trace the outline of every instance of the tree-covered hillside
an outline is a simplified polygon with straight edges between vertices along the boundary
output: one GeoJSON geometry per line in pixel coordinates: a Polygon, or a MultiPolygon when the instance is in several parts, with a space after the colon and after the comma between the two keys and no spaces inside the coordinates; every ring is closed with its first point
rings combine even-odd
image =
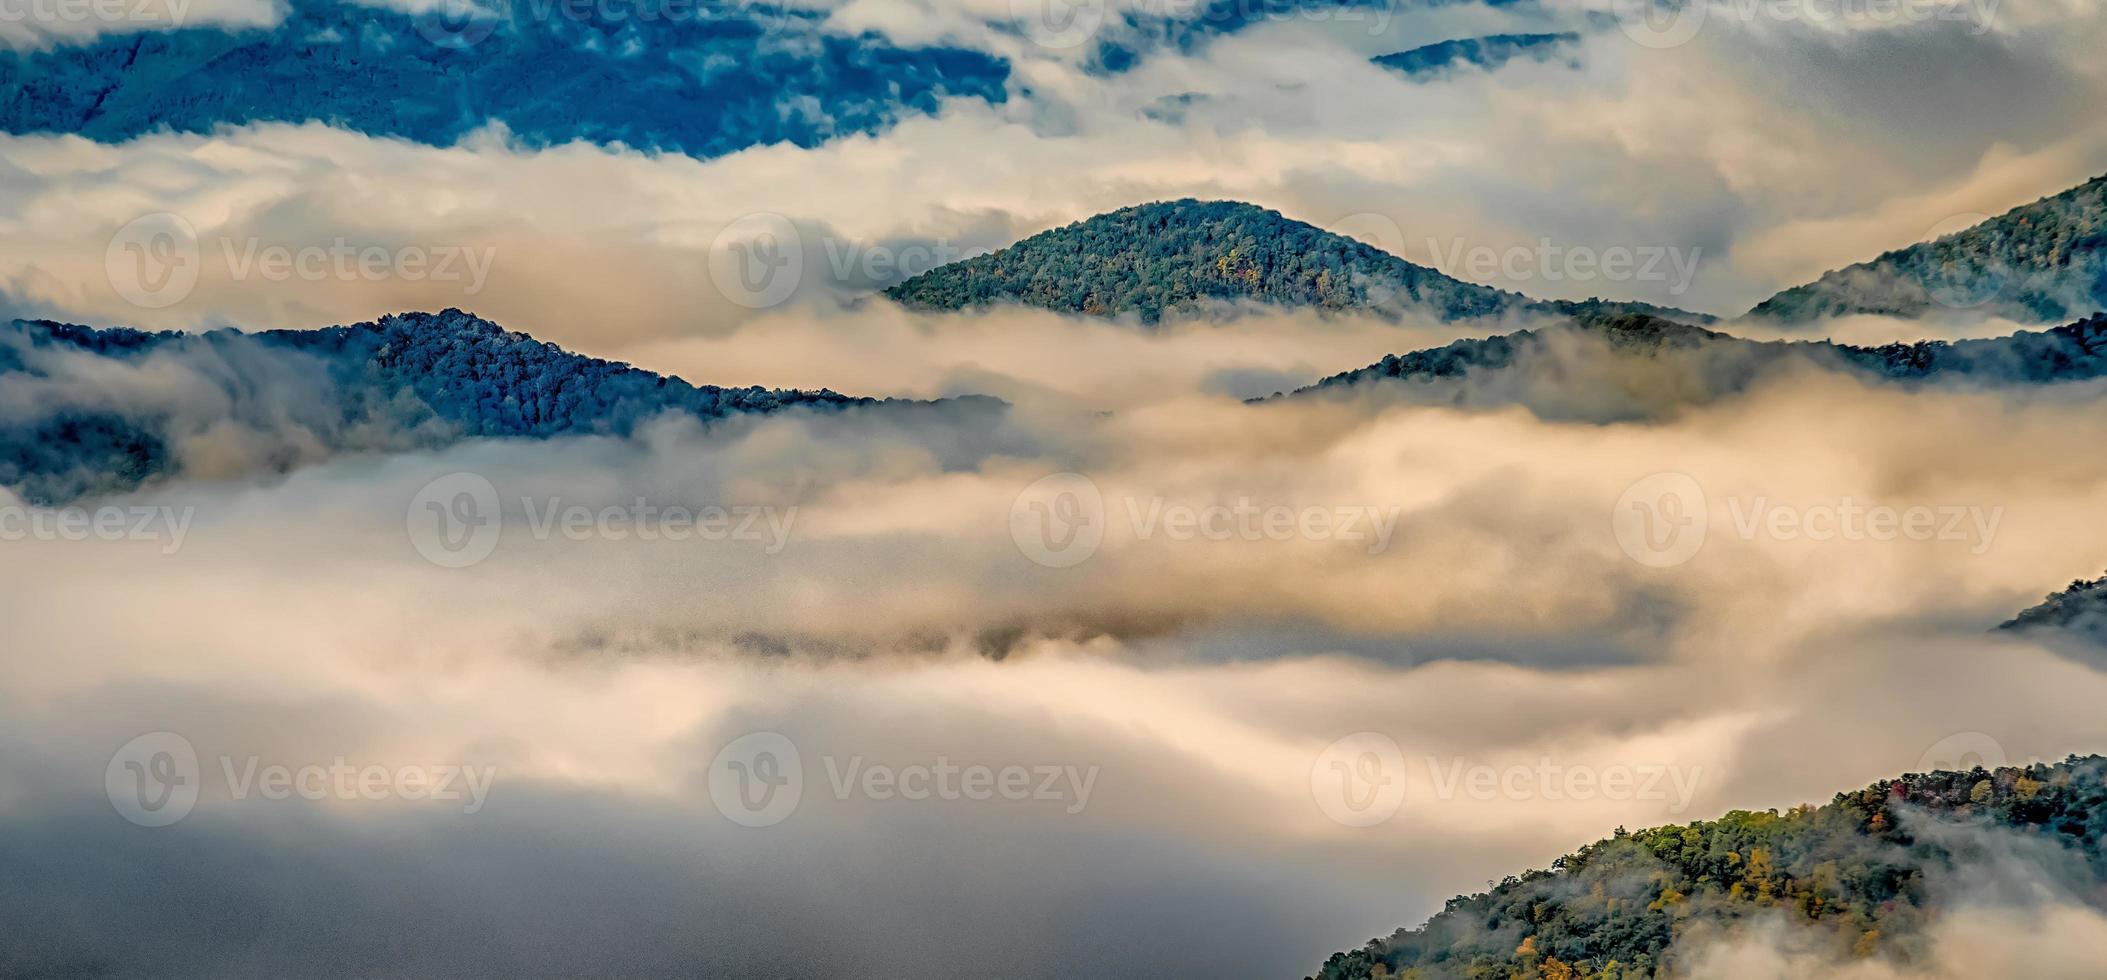
{"type": "Polygon", "coordinates": [[[2096,889],[2107,883],[2107,759],[2096,756],[2055,764],[1908,775],[1837,795],[1829,804],[1763,812],[1734,811],[1719,819],[1617,834],[1556,860],[1551,868],[1509,877],[1487,892],[1453,899],[1427,923],[1331,956],[1314,976],[1320,980],[1442,980],[1446,978],[1517,980],[1622,980],[1681,975],[1692,950],[1678,943],[1686,937],[1760,919],[1781,919],[1840,961],[1878,958],[1907,971],[1925,953],[1923,930],[1951,896],[1970,887],[1972,851],[1998,833],[2059,850],[2058,866],[2096,889]]]}
{"type": "Polygon", "coordinates": [[[406,4],[305,0],[281,8],[285,20],[271,28],[222,29],[220,25],[114,34],[40,51],[0,51],[0,128],[12,133],[61,132],[113,143],[162,129],[208,134],[217,127],[256,122],[316,123],[445,146],[495,120],[529,147],[583,140],[708,157],[781,141],[810,147],[842,135],[882,130],[904,115],[933,111],[948,96],[1004,101],[1008,64],[980,52],[948,47],[900,48],[874,33],[854,35],[822,28],[823,14],[791,5],[703,0],[601,5],[524,0],[432,5],[424,14],[406,13],[406,4]],[[446,18],[444,11],[480,10],[473,18],[446,18]]]}
{"type": "Polygon", "coordinates": [[[2073,581],[2065,590],[2047,596],[2043,602],[2024,611],[2001,625],[2001,629],[2015,632],[2051,629],[2103,646],[2107,646],[2107,575],[2098,579],[2073,581]]]}
{"type": "Polygon", "coordinates": [[[2044,331],[2022,331],[2002,338],[1861,347],[1825,342],[1754,341],[1637,313],[1613,316],[1581,316],[1569,325],[1456,342],[1441,348],[1388,356],[1373,365],[1335,375],[1293,393],[1298,396],[1337,394],[1377,384],[1419,384],[1425,397],[1462,404],[1514,403],[1551,387],[1591,396],[1598,407],[1618,389],[1646,393],[1654,399],[1617,418],[1643,414],[1648,406],[1698,403],[1743,390],[1770,371],[1797,366],[1823,367],[1887,381],[1997,385],[2045,384],[2107,377],[2107,314],[2044,331]]]}
{"type": "Polygon", "coordinates": [[[813,392],[698,386],[622,364],[578,355],[456,310],[389,316],[377,321],[309,331],[179,333],[90,328],[39,321],[14,321],[0,327],[0,485],[42,503],[130,488],[179,466],[185,441],[229,442],[237,432],[247,447],[261,446],[279,468],[335,451],[430,446],[468,437],[543,437],[568,434],[628,434],[638,423],[669,412],[709,419],[801,407],[826,410],[872,402],[824,390],[813,392]]]}
{"type": "Polygon", "coordinates": [[[1246,302],[1327,310],[1432,315],[1447,320],[1492,316],[1516,311],[1566,315],[1605,310],[1647,312],[1698,323],[1708,317],[1638,303],[1541,301],[1488,286],[1463,282],[1351,239],[1246,203],[1184,199],[1129,207],[1036,235],[996,252],[946,265],[893,287],[886,294],[905,305],[919,309],[956,310],[1011,303],[1100,317],[1130,314],[1151,325],[1168,316],[1201,313],[1213,305],[1246,302]]]}
{"type": "Polygon", "coordinates": [[[2060,194],[2021,207],[1957,233],[1886,253],[1873,260],[1824,274],[1819,280],[1781,292],[1755,307],[1749,316],[1790,323],[1848,314],[1878,314],[1915,318],[1954,309],[2033,323],[2063,322],[2107,309],[2107,175],[2060,194]]]}

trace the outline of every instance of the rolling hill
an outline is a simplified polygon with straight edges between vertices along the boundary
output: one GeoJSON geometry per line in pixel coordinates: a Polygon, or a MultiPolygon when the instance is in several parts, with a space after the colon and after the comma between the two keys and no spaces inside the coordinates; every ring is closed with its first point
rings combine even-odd
{"type": "Polygon", "coordinates": [[[1708,322],[1709,316],[1643,304],[1608,301],[1538,301],[1517,293],[1455,279],[1352,239],[1247,203],[1187,199],[1128,207],[1036,235],[1001,250],[939,267],[886,290],[894,300],[915,309],[953,311],[1011,303],[1091,316],[1134,316],[1146,325],[1243,303],[1459,320],[1522,313],[1566,316],[1610,312],[1641,312],[1689,322],[1708,322]]]}
{"type": "Polygon", "coordinates": [[[220,459],[236,453],[277,472],[342,451],[430,448],[463,438],[627,434],[648,420],[673,412],[707,420],[791,410],[834,411],[882,403],[831,392],[700,386],[614,362],[578,355],[455,309],[322,329],[192,334],[92,328],[40,321],[12,321],[0,330],[0,484],[36,502],[62,501],[89,494],[122,491],[183,468],[186,459],[220,459]]]}
{"type": "Polygon", "coordinates": [[[1926,954],[1925,928],[1980,882],[1983,848],[2031,854],[2055,868],[2039,872],[2042,881],[2079,880],[2096,893],[2107,881],[2107,759],[2094,755],[2057,764],[1912,774],[1836,795],[1828,805],[1758,812],[1736,811],[1711,821],[1617,833],[1555,860],[1549,868],[1509,877],[1482,893],[1454,898],[1426,923],[1328,957],[1313,980],[1438,980],[1469,978],[1588,980],[1684,976],[1706,939],[1742,925],[1779,922],[1812,949],[1840,963],[1873,961],[1905,976],[1926,954]]]}

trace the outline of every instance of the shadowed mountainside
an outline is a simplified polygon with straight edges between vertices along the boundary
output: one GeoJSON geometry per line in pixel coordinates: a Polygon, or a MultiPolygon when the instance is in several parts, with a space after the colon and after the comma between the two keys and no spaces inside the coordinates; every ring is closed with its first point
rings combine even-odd
{"type": "Polygon", "coordinates": [[[2043,601],[2000,625],[1999,629],[2015,632],[2055,630],[2102,647],[2107,647],[2107,576],[2092,580],[2075,580],[2065,589],[2047,596],[2043,601]]]}
{"type": "MultiPolygon", "coordinates": [[[[834,411],[863,406],[928,404],[851,397],[831,392],[700,386],[619,363],[580,355],[451,308],[323,329],[191,334],[82,327],[42,321],[16,321],[0,326],[0,483],[39,503],[123,490],[194,464],[280,471],[342,451],[429,448],[465,438],[628,434],[648,420],[672,413],[708,420],[789,410],[834,411]]],[[[993,399],[971,399],[972,408],[999,408],[993,399]]]]}
{"type": "Polygon", "coordinates": [[[1203,315],[1213,308],[1248,302],[1332,311],[1360,311],[1392,316],[1428,315],[1444,320],[1496,317],[1512,313],[1564,316],[1637,311],[1690,322],[1710,322],[1705,315],[1644,304],[1603,300],[1547,301],[1456,279],[1352,239],[1247,203],[1185,199],[1124,208],[1036,235],[993,253],[948,264],[891,287],[886,294],[912,309],[951,311],[1011,303],[1091,316],[1134,316],[1147,325],[1178,316],[1203,315]]]}
{"type": "Polygon", "coordinates": [[[1328,377],[1287,397],[1320,397],[1382,389],[1429,402],[1474,406],[1523,403],[1545,414],[1610,420],[1646,417],[1677,405],[1701,403],[1743,390],[1762,377],[1794,367],[1816,367],[1889,382],[2024,385],[2087,380],[2107,376],[2107,314],[2044,331],[2024,331],[2002,338],[1857,347],[1826,341],[1754,341],[1647,315],[1581,317],[1568,324],[1478,339],[1459,340],[1444,347],[1387,357],[1371,365],[1328,377]],[[1559,399],[1588,410],[1572,412],[1548,411],[1559,399]]]}
{"type": "Polygon", "coordinates": [[[1471,65],[1488,71],[1495,70],[1518,58],[1547,61],[1581,40],[1579,33],[1502,34],[1447,40],[1374,58],[1373,63],[1417,79],[1438,78],[1463,65],[1471,65]]]}
{"type": "Polygon", "coordinates": [[[902,48],[873,33],[853,35],[823,29],[821,12],[770,3],[701,2],[630,16],[608,16],[607,7],[536,0],[493,0],[406,12],[396,5],[306,0],[279,7],[285,20],[271,28],[223,29],[217,25],[115,34],[41,51],[0,51],[0,131],[71,133],[110,143],[165,129],[198,134],[245,123],[313,123],[444,146],[496,121],[516,141],[539,148],[579,140],[710,157],[783,141],[808,148],[844,135],[882,131],[904,116],[933,112],[945,97],[1004,101],[1008,64],[978,51],[943,47],[902,48]]]}

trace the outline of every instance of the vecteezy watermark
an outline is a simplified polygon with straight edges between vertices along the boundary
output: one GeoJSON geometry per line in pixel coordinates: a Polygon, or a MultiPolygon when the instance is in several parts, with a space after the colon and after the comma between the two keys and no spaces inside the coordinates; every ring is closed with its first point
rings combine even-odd
{"type": "Polygon", "coordinates": [[[1680,296],[1692,286],[1702,252],[1701,246],[1643,245],[1613,245],[1604,247],[1554,244],[1551,238],[1539,238],[1534,245],[1499,248],[1455,238],[1445,241],[1430,237],[1425,244],[1436,270],[1448,276],[1484,282],[1526,283],[1531,282],[1666,282],[1669,295],[1680,296]]]}
{"type": "Polygon", "coordinates": [[[145,734],[126,742],[113,754],[105,769],[105,789],[112,806],[126,820],[144,827],[166,827],[184,819],[199,803],[207,778],[217,773],[227,801],[389,801],[459,803],[463,814],[473,815],[484,807],[496,777],[496,766],[358,764],[340,755],[327,762],[295,763],[268,761],[257,755],[219,755],[213,767],[202,766],[194,745],[181,734],[162,731],[145,734]]]}
{"type": "Polygon", "coordinates": [[[171,212],[158,212],[133,219],[113,234],[105,249],[105,273],[110,286],[126,301],[145,309],[161,309],[180,303],[193,292],[209,259],[215,259],[230,282],[374,282],[387,281],[461,283],[464,296],[482,292],[496,259],[496,247],[453,244],[390,246],[357,243],[340,236],[325,244],[287,244],[267,242],[258,236],[219,236],[208,248],[189,219],[171,212]]]}
{"type": "Polygon", "coordinates": [[[194,809],[201,792],[201,772],[195,747],[181,735],[165,731],[145,734],[128,741],[114,753],[105,769],[105,792],[116,811],[128,821],[143,827],[163,827],[180,821],[194,809]]]}
{"type": "Polygon", "coordinates": [[[1983,554],[1991,547],[2004,512],[2001,506],[1919,504],[1903,506],[1864,501],[1848,495],[1817,503],[1782,504],[1763,495],[1726,497],[1724,523],[1695,478],[1679,472],[1661,472],[1643,478],[1627,488],[1612,507],[1611,528],[1618,545],[1631,559],[1650,567],[1672,567],[1694,559],[1714,529],[1725,525],[1741,540],[1812,541],[1934,541],[1967,543],[1973,556],[1983,554]]]}
{"type": "MultiPolygon", "coordinates": [[[[845,759],[828,754],[820,757],[827,787],[837,801],[860,799],[877,802],[968,802],[1051,803],[1070,816],[1086,809],[1101,767],[1066,764],[1022,764],[992,765],[956,762],[942,754],[929,761],[899,765],[871,762],[860,754],[845,759]]],[[[792,740],[778,732],[760,732],[743,735],[726,744],[713,759],[706,777],[712,802],[728,820],[745,827],[768,827],[789,819],[803,800],[806,777],[802,754],[792,740]]]]}
{"type": "Polygon", "coordinates": [[[1407,773],[1403,753],[1395,740],[1381,733],[1361,731],[1330,742],[1311,766],[1309,776],[1313,801],[1328,818],[1348,827],[1369,827],[1385,822],[1396,814],[1405,801],[1407,773]]]}
{"type": "Polygon", "coordinates": [[[1019,551],[1036,564],[1053,568],[1071,567],[1091,558],[1102,544],[1112,516],[1123,517],[1134,541],[1283,542],[1297,540],[1330,540],[1363,543],[1368,554],[1380,554],[1389,548],[1403,507],[1359,504],[1327,506],[1264,503],[1247,496],[1202,503],[1177,502],[1160,495],[1120,497],[1117,509],[1109,513],[1102,493],[1089,477],[1074,473],[1055,473],[1031,483],[1013,499],[1009,515],[1010,534],[1019,551]]]}
{"type": "Polygon", "coordinates": [[[862,242],[831,235],[806,235],[788,218],[772,212],[754,212],[726,224],[713,239],[707,258],[710,277],[720,294],[734,304],[751,309],[767,309],[788,302],[803,285],[817,281],[843,291],[857,292],[893,284],[939,267],[981,254],[985,250],[964,248],[944,239],[893,244],[862,242]]]}
{"type": "Polygon", "coordinates": [[[1660,49],[1677,47],[1692,41],[1708,23],[1801,23],[1828,29],[1861,29],[1941,23],[1969,23],[1977,36],[1991,31],[2000,0],[1613,0],[1613,12],[1626,36],[1645,47],[1660,49]]]}
{"type": "Polygon", "coordinates": [[[191,4],[190,0],[0,0],[0,24],[25,24],[47,27],[90,24],[109,25],[164,25],[171,28],[180,28],[186,23],[191,4]]]}
{"type": "Polygon", "coordinates": [[[1545,757],[1528,764],[1492,765],[1428,756],[1424,760],[1434,799],[1508,800],[1542,800],[1554,802],[1643,801],[1667,803],[1666,812],[1675,816],[1689,810],[1703,776],[1703,767],[1651,763],[1594,765],[1567,765],[1545,757]]]}
{"type": "Polygon", "coordinates": [[[1106,0],[1009,0],[1012,17],[1028,39],[1041,47],[1058,51],[1074,49],[1092,40],[1103,25],[1107,11],[1106,0]]]}
{"type": "MultiPolygon", "coordinates": [[[[1494,246],[1461,238],[1426,237],[1425,248],[1429,263],[1443,275],[1487,283],[1504,283],[1517,286],[1535,282],[1666,283],[1669,295],[1681,296],[1693,285],[1703,252],[1701,246],[1649,244],[1558,244],[1546,236],[1528,245],[1494,246]]],[[[1327,228],[1402,259],[1407,256],[1407,241],[1402,226],[1391,216],[1377,212],[1357,212],[1328,223],[1327,228]]],[[[1383,303],[1400,285],[1376,280],[1365,283],[1374,301],[1383,303]]]]}
{"type": "Polygon", "coordinates": [[[1948,217],[1928,228],[1917,240],[1930,243],[1927,247],[1933,254],[1934,261],[1919,266],[1918,278],[1930,303],[1954,310],[1971,310],[1982,306],[1999,296],[2015,276],[2015,270],[1993,249],[1967,250],[1974,254],[1955,256],[1958,261],[1941,261],[1949,251],[1963,251],[1940,240],[1991,220],[1990,215],[1965,211],[1948,217]]]}
{"type": "Polygon", "coordinates": [[[1970,731],[1948,735],[1928,747],[1920,757],[1914,772],[1927,772],[1943,770],[1965,772],[1979,767],[1990,771],[2008,765],[2008,757],[2001,743],[1994,737],[1981,732],[1970,731]]]}
{"type": "MultiPolygon", "coordinates": [[[[640,496],[618,504],[595,505],[566,501],[561,495],[518,497],[522,521],[512,526],[515,534],[523,531],[535,541],[739,542],[760,544],[763,554],[777,555],[786,547],[799,509],[795,506],[655,504],[640,496]]],[[[432,563],[449,568],[469,567],[491,557],[507,530],[504,508],[495,484],[478,473],[458,472],[433,479],[420,488],[406,508],[406,527],[414,550],[432,563]]]]}
{"type": "Polygon", "coordinates": [[[1564,764],[1544,756],[1532,763],[1499,765],[1432,755],[1421,757],[1422,776],[1418,780],[1396,740],[1376,731],[1346,735],[1326,746],[1313,761],[1309,774],[1312,797],[1320,811],[1334,821],[1349,827],[1371,827],[1392,819],[1410,797],[1437,800],[1588,802],[1663,802],[1669,815],[1681,814],[1691,806],[1703,776],[1703,767],[1648,763],[1564,764]]]}
{"type": "Polygon", "coordinates": [[[162,554],[172,554],[181,548],[195,514],[195,508],[164,505],[150,505],[40,508],[15,505],[0,505],[0,542],[39,541],[141,541],[160,542],[162,554]]]}
{"type": "Polygon", "coordinates": [[[433,0],[423,6],[413,17],[414,30],[437,47],[453,50],[464,50],[493,35],[511,14],[506,0],[498,0],[498,5],[487,5],[477,0],[433,0]]]}

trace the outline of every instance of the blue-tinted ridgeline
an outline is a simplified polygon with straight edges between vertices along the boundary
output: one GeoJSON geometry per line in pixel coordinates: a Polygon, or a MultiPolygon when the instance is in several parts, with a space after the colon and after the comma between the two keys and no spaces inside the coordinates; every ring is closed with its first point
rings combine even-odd
{"type": "Polygon", "coordinates": [[[840,135],[880,131],[907,114],[929,112],[947,95],[1003,101],[1008,64],[978,52],[946,48],[900,49],[874,35],[851,37],[819,32],[815,15],[722,0],[626,0],[612,8],[624,17],[550,0],[510,0],[505,18],[454,19],[321,0],[296,4],[277,28],[228,31],[214,26],[103,37],[95,43],[34,53],[0,52],[0,127],[12,133],[62,132],[113,142],[160,129],[205,133],[222,124],[318,121],[367,133],[443,145],[495,120],[530,147],[582,140],[708,157],[781,141],[809,147],[840,135]]]}
{"type": "Polygon", "coordinates": [[[1549,59],[1580,39],[1579,33],[1505,34],[1447,40],[1375,58],[1374,63],[1418,79],[1438,77],[1462,65],[1471,65],[1488,70],[1494,70],[1519,57],[1528,57],[1540,61],[1549,59]]]}

